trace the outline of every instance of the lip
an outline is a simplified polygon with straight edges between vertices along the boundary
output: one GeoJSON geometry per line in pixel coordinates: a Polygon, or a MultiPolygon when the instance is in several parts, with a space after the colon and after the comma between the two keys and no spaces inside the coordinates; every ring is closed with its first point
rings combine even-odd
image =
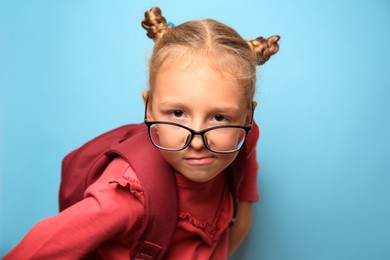
{"type": "Polygon", "coordinates": [[[215,157],[211,156],[204,156],[200,157],[189,157],[185,158],[185,161],[189,164],[193,166],[199,166],[208,165],[212,163],[214,161],[215,157]]]}

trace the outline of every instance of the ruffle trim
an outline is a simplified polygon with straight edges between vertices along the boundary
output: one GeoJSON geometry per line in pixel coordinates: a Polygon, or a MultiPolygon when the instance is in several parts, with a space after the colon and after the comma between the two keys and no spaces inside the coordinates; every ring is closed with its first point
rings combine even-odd
{"type": "Polygon", "coordinates": [[[228,227],[231,221],[232,213],[232,201],[230,196],[224,200],[220,206],[216,217],[213,223],[208,223],[210,222],[200,220],[192,216],[188,212],[184,212],[180,211],[178,215],[179,218],[178,223],[178,227],[190,232],[196,234],[200,236],[204,242],[210,246],[217,241],[218,241],[221,235],[228,227]]]}
{"type": "Polygon", "coordinates": [[[132,177],[127,176],[125,171],[120,178],[110,178],[109,183],[111,184],[115,184],[120,187],[128,189],[131,194],[139,201],[143,204],[145,204],[144,195],[144,193],[140,183],[138,179],[130,178],[132,177]]]}
{"type": "Polygon", "coordinates": [[[188,213],[184,212],[179,212],[178,217],[179,217],[178,226],[179,227],[185,230],[198,235],[202,238],[203,241],[209,245],[210,245],[214,244],[212,243],[217,240],[217,228],[215,224],[214,225],[209,223],[208,222],[199,220],[193,217],[188,213]]]}

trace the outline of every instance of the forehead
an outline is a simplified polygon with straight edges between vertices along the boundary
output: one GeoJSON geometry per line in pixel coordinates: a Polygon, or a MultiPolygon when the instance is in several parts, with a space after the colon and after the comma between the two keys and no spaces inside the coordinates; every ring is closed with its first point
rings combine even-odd
{"type": "Polygon", "coordinates": [[[242,86],[235,76],[229,73],[211,66],[208,62],[197,62],[189,64],[184,64],[176,61],[166,62],[160,69],[156,75],[152,95],[160,102],[182,102],[193,103],[218,105],[228,107],[226,106],[242,107],[245,103],[245,95],[242,86]]]}

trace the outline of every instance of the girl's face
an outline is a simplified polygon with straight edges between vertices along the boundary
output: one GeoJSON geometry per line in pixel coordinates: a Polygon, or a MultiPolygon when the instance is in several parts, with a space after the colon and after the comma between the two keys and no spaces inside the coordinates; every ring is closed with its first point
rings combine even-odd
{"type": "MultiPolygon", "coordinates": [[[[198,131],[211,127],[223,125],[248,125],[251,117],[242,88],[232,75],[216,70],[205,64],[192,65],[186,68],[175,63],[159,70],[156,76],[147,114],[148,121],[164,121],[177,123],[198,131]]],[[[163,157],[180,173],[190,180],[198,182],[204,182],[209,181],[225,169],[237,156],[237,152],[230,154],[219,154],[209,151],[205,146],[201,136],[195,135],[188,147],[180,151],[161,151],[163,157]]],[[[233,137],[228,135],[219,140],[222,144],[233,137]]],[[[172,139],[177,138],[173,132],[168,138],[172,139]]],[[[143,92],[144,98],[146,98],[146,92],[143,92]]]]}

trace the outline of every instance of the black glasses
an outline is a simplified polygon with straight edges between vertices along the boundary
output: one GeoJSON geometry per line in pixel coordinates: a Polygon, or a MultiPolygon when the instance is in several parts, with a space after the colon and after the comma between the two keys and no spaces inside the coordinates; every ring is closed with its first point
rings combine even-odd
{"type": "Polygon", "coordinates": [[[200,135],[206,148],[212,152],[222,154],[238,152],[245,142],[248,131],[252,128],[253,114],[253,105],[252,108],[252,119],[249,126],[225,125],[208,128],[200,131],[196,131],[190,128],[173,122],[157,121],[147,121],[146,114],[148,104],[148,100],[147,98],[145,108],[145,123],[148,127],[149,136],[151,141],[154,146],[162,150],[171,151],[179,151],[188,147],[195,135],[200,135]]]}

